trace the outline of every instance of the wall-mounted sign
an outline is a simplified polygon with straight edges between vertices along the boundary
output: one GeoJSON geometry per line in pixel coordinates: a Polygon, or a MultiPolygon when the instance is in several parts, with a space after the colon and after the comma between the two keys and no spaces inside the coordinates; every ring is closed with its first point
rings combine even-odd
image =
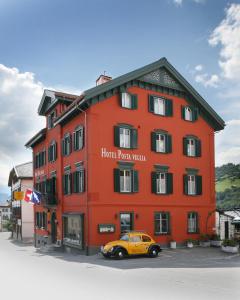
{"type": "Polygon", "coordinates": [[[36,171],[35,173],[35,177],[37,177],[43,175],[44,175],[44,170],[39,170],[41,171],[36,171]]]}
{"type": "Polygon", "coordinates": [[[14,199],[17,200],[23,200],[24,198],[24,194],[26,194],[22,191],[14,191],[14,199]]]}
{"type": "Polygon", "coordinates": [[[115,231],[115,225],[113,224],[98,224],[98,232],[101,233],[114,233],[115,231]]]}
{"type": "Polygon", "coordinates": [[[101,148],[101,156],[102,158],[119,159],[124,160],[139,161],[143,161],[143,162],[147,160],[145,155],[140,154],[126,153],[119,149],[116,151],[107,151],[107,149],[105,148],[101,148]]]}

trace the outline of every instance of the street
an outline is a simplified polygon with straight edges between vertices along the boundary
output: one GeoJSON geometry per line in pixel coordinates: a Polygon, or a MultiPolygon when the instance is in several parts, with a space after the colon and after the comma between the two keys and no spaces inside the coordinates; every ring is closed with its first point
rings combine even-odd
{"type": "Polygon", "coordinates": [[[239,299],[240,295],[239,281],[240,277],[240,254],[226,254],[215,248],[205,249],[201,248],[172,250],[166,249],[160,254],[158,258],[152,259],[146,257],[136,258],[131,258],[121,261],[107,260],[98,255],[88,257],[58,252],[54,252],[45,254],[40,252],[30,245],[24,245],[11,241],[9,233],[0,233],[0,278],[1,294],[11,299],[17,298],[26,300],[31,299],[64,299],[71,297],[77,297],[77,299],[149,299],[159,299],[165,297],[169,299],[239,299]]]}

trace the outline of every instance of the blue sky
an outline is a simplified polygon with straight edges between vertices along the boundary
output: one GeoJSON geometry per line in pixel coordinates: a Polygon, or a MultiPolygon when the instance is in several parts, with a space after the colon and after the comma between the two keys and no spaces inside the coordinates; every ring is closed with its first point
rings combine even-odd
{"type": "Polygon", "coordinates": [[[43,89],[47,87],[78,93],[94,85],[97,77],[105,70],[110,76],[115,77],[145,65],[165,56],[175,67],[228,123],[226,130],[218,135],[216,142],[216,161],[218,165],[229,161],[240,163],[240,138],[230,139],[240,131],[239,111],[240,107],[240,55],[240,1],[210,0],[166,0],[130,1],[90,0],[86,1],[68,0],[0,0],[0,102],[2,108],[0,114],[0,137],[2,142],[0,146],[0,168],[4,171],[0,178],[0,190],[6,190],[6,180],[11,166],[31,159],[31,153],[22,146],[36,130],[44,126],[44,122],[36,113],[43,89]]]}

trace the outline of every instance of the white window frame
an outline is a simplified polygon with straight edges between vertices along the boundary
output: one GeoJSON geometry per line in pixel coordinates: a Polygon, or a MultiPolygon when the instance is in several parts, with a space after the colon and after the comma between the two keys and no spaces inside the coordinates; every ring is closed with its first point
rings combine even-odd
{"type": "Polygon", "coordinates": [[[120,170],[120,192],[129,193],[132,191],[132,174],[131,170],[120,170]]]}
{"type": "Polygon", "coordinates": [[[77,177],[79,189],[79,190],[76,192],[81,193],[84,191],[84,170],[77,170],[78,175],[77,177]]]}
{"type": "Polygon", "coordinates": [[[128,92],[123,92],[121,96],[122,98],[122,107],[131,109],[132,103],[131,94],[127,93],[128,92]]]}
{"type": "Polygon", "coordinates": [[[159,222],[160,226],[159,227],[159,232],[156,232],[156,234],[168,234],[169,232],[169,214],[164,212],[159,212],[161,213],[157,213],[157,219],[156,217],[155,221],[159,222]],[[166,231],[163,231],[163,221],[166,221],[167,226],[166,227],[166,231]],[[163,214],[167,215],[165,216],[167,217],[163,218],[163,214]]]}
{"type": "Polygon", "coordinates": [[[120,147],[125,148],[130,148],[131,146],[131,129],[127,128],[120,127],[119,130],[120,147]]]}
{"type": "Polygon", "coordinates": [[[165,153],[166,151],[166,136],[165,134],[157,133],[156,144],[156,152],[165,153]]]}
{"type": "Polygon", "coordinates": [[[156,184],[156,190],[157,194],[166,194],[167,190],[167,187],[166,182],[167,184],[166,177],[166,173],[157,173],[156,184]]]}
{"type": "Polygon", "coordinates": [[[187,155],[191,157],[195,157],[196,155],[196,140],[192,138],[188,138],[187,141],[187,155]]]}
{"type": "Polygon", "coordinates": [[[190,121],[194,120],[193,119],[193,112],[191,108],[187,106],[186,108],[185,106],[185,120],[190,121]]]}
{"type": "Polygon", "coordinates": [[[188,214],[188,233],[196,233],[197,231],[197,214],[194,212],[192,212],[188,214]]]}
{"type": "Polygon", "coordinates": [[[83,128],[84,127],[80,126],[76,128],[75,131],[74,142],[75,150],[79,150],[83,148],[79,146],[83,145],[83,128]],[[78,137],[78,144],[77,141],[77,135],[78,137]],[[81,140],[81,144],[80,142],[81,140]]]}
{"type": "Polygon", "coordinates": [[[188,195],[196,195],[196,176],[194,175],[188,175],[188,195]]]}
{"type": "Polygon", "coordinates": [[[159,97],[155,97],[153,98],[154,100],[154,112],[155,114],[164,115],[166,114],[165,100],[159,97]]]}

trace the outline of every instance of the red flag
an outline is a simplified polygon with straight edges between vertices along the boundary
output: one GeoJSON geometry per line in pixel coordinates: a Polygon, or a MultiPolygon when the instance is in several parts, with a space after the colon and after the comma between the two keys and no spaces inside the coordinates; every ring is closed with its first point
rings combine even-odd
{"type": "Polygon", "coordinates": [[[34,192],[30,189],[27,189],[25,192],[25,196],[24,200],[28,202],[30,202],[32,198],[32,193],[34,192]]]}

